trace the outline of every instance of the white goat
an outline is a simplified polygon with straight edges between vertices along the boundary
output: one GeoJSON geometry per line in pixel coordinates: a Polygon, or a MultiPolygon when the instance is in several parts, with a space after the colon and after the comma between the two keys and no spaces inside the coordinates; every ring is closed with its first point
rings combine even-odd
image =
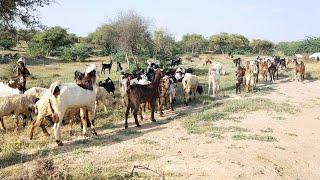
{"type": "Polygon", "coordinates": [[[102,103],[104,107],[104,111],[106,112],[107,111],[107,107],[111,102],[113,105],[117,102],[116,101],[111,94],[106,91],[103,87],[98,87],[97,92],[96,99],[96,103],[99,104],[101,102],[102,103]]]}
{"type": "MultiPolygon", "coordinates": [[[[86,69],[84,79],[88,79],[91,86],[92,86],[92,90],[83,88],[75,83],[70,83],[62,84],[59,82],[55,82],[51,85],[49,89],[50,93],[49,102],[51,108],[53,112],[53,118],[54,124],[53,128],[56,141],[59,146],[63,145],[61,138],[61,131],[60,133],[62,121],[66,111],[69,108],[80,108],[80,113],[81,119],[86,119],[81,117],[85,117],[86,113],[91,124],[91,128],[94,135],[97,135],[94,125],[93,121],[95,117],[97,88],[95,80],[96,73],[95,69],[95,65],[92,65],[86,69]]],[[[86,126],[84,121],[83,124],[83,134],[86,134],[86,126]]]]}
{"type": "Polygon", "coordinates": [[[318,53],[315,53],[309,56],[309,59],[315,58],[313,59],[318,60],[320,59],[320,52],[316,52],[318,53]]]}
{"type": "Polygon", "coordinates": [[[141,79],[139,80],[137,84],[143,85],[147,85],[151,83],[148,79],[148,77],[144,74],[140,75],[141,79]]]}
{"type": "Polygon", "coordinates": [[[3,97],[13,95],[21,94],[23,93],[19,90],[14,88],[12,88],[7,84],[2,83],[4,82],[0,82],[0,97],[3,97]]]}
{"type": "MultiPolygon", "coordinates": [[[[299,54],[295,54],[294,56],[298,59],[302,59],[303,57],[303,55],[299,54]]],[[[286,57],[286,59],[287,59],[287,58],[286,57]]]]}
{"type": "Polygon", "coordinates": [[[16,123],[16,129],[14,130],[18,130],[19,121],[18,120],[18,116],[21,114],[23,114],[29,117],[30,117],[31,113],[33,112],[34,108],[33,106],[34,102],[30,100],[30,98],[26,95],[11,95],[13,96],[0,97],[0,122],[3,129],[6,129],[4,125],[3,118],[4,116],[8,116],[14,114],[14,116],[13,117],[16,123]]]}
{"type": "Polygon", "coordinates": [[[182,83],[184,91],[184,102],[188,107],[188,103],[187,103],[190,99],[190,94],[191,96],[193,92],[194,98],[197,90],[200,94],[202,93],[202,89],[198,88],[199,84],[198,81],[198,77],[190,73],[186,73],[183,79],[182,78],[182,83]]]}
{"type": "Polygon", "coordinates": [[[220,88],[220,75],[222,68],[222,67],[221,63],[217,62],[215,62],[210,68],[209,66],[208,75],[209,76],[208,83],[208,94],[210,94],[211,86],[212,83],[213,96],[215,96],[216,92],[217,93],[220,88]]]}

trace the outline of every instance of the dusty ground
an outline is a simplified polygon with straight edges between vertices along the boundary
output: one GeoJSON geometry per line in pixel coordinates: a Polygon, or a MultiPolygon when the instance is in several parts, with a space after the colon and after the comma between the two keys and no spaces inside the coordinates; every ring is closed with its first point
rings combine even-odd
{"type": "MultiPolygon", "coordinates": [[[[165,118],[156,117],[158,121],[155,125],[148,120],[143,121],[141,129],[135,127],[131,118],[129,130],[123,130],[124,125],[123,121],[118,121],[114,124],[103,123],[98,126],[98,137],[83,137],[78,129],[74,137],[69,137],[67,132],[63,135],[65,146],[56,148],[52,137],[48,138],[43,136],[38,128],[35,141],[27,140],[27,130],[20,132],[17,137],[9,138],[13,133],[2,133],[0,137],[8,138],[0,142],[5,142],[9,147],[1,153],[9,155],[0,158],[9,160],[5,163],[0,162],[0,177],[14,176],[23,171],[31,171],[36,165],[38,160],[53,159],[55,166],[60,170],[68,173],[75,179],[91,179],[122,178],[136,165],[148,167],[156,172],[148,170],[135,170],[135,178],[156,178],[164,177],[168,179],[306,179],[320,179],[320,132],[320,81],[310,76],[304,83],[292,81],[288,78],[282,78],[273,84],[261,82],[258,86],[259,91],[253,94],[234,95],[233,76],[231,73],[222,77],[223,89],[219,94],[218,98],[201,97],[197,104],[192,104],[188,108],[182,105],[176,108],[175,112],[165,111],[165,118]],[[232,112],[226,117],[219,118],[219,108],[216,104],[225,104],[229,101],[242,101],[248,99],[253,99],[253,103],[257,98],[265,98],[275,103],[285,103],[296,110],[295,114],[287,108],[287,112],[274,110],[280,106],[268,106],[262,110],[232,112]],[[185,125],[189,120],[198,120],[205,125],[206,121],[200,118],[217,119],[211,122],[212,129],[205,132],[192,133],[185,125]],[[212,113],[209,118],[205,116],[208,110],[212,113]]],[[[50,83],[53,77],[63,81],[71,81],[69,74],[73,74],[74,68],[83,68],[83,63],[74,63],[72,68],[56,67],[30,66],[36,78],[30,82],[30,86],[50,83]],[[59,76],[55,75],[57,69],[64,73],[59,76]],[[50,69],[50,72],[43,73],[43,68],[50,69]]],[[[113,119],[121,120],[122,110],[105,113],[97,120],[106,121],[113,119]]],[[[207,69],[195,62],[189,66],[196,66],[202,85],[206,80],[207,69]]],[[[307,69],[318,73],[318,66],[308,62],[307,69]]],[[[224,62],[228,72],[232,72],[231,63],[224,62]]],[[[214,56],[214,58],[222,62],[223,58],[214,56]]],[[[110,76],[114,79],[118,76],[114,73],[110,76]]],[[[149,114],[143,115],[148,119],[149,114]]],[[[69,127],[65,126],[65,133],[69,127]]],[[[48,130],[52,135],[52,128],[48,130]]]]}
{"type": "MultiPolygon", "coordinates": [[[[189,178],[194,179],[289,179],[320,179],[320,136],[319,132],[320,126],[320,81],[291,82],[287,80],[281,80],[274,84],[267,84],[273,90],[263,96],[274,101],[288,103],[299,108],[302,111],[295,114],[276,113],[267,109],[263,111],[233,114],[242,118],[236,121],[217,121],[215,125],[228,127],[235,126],[249,129],[250,133],[265,134],[276,138],[277,142],[267,142],[249,139],[235,140],[230,132],[224,134],[224,138],[214,138],[201,134],[192,134],[182,127],[182,122],[189,117],[183,115],[204,110],[204,106],[182,107],[176,108],[176,113],[166,112],[166,118],[158,118],[158,124],[153,124],[148,121],[144,121],[142,128],[138,129],[131,124],[129,131],[123,131],[123,122],[119,122],[114,129],[98,130],[99,136],[95,137],[84,138],[79,135],[70,141],[66,142],[64,147],[58,149],[53,143],[49,148],[37,149],[27,152],[32,157],[33,154],[44,154],[55,160],[56,165],[62,168],[86,169],[88,173],[95,172],[100,169],[119,169],[129,172],[134,165],[143,165],[168,178],[179,179],[189,178]]],[[[35,163],[35,158],[30,158],[30,161],[5,168],[4,170],[20,167],[29,168],[35,163]]],[[[158,178],[158,174],[145,170],[139,170],[149,177],[158,178]]],[[[228,99],[239,99],[244,98],[239,96],[233,96],[228,99]]],[[[265,86],[263,83],[258,86],[265,86]]]]}

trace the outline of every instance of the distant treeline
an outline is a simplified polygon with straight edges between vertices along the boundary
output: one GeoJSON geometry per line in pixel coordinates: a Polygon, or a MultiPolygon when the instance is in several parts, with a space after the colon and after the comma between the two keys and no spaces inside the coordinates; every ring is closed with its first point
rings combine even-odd
{"type": "Polygon", "coordinates": [[[153,58],[163,60],[169,60],[186,53],[194,54],[208,51],[218,54],[253,54],[268,55],[281,53],[287,56],[292,56],[296,54],[320,52],[320,37],[308,37],[304,40],[298,41],[274,43],[272,41],[259,39],[250,40],[244,36],[239,34],[229,34],[224,32],[213,35],[207,38],[199,34],[185,34],[180,41],[176,41],[174,37],[167,30],[159,29],[152,32],[151,29],[152,24],[148,19],[141,16],[133,11],[128,12],[120,13],[110,23],[102,25],[86,37],[77,37],[74,33],[69,33],[67,29],[58,26],[54,27],[46,28],[42,30],[32,29],[7,29],[0,27],[0,46],[4,49],[10,49],[22,42],[27,43],[29,56],[56,56],[65,61],[82,61],[92,55],[101,56],[105,56],[112,55],[116,60],[133,61],[137,64],[141,60],[149,58],[153,58]]]}

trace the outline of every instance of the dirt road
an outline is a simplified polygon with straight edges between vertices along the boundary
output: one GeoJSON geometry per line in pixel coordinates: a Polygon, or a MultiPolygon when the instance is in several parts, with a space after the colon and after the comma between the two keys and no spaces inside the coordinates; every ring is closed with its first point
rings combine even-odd
{"type": "MultiPolygon", "coordinates": [[[[231,137],[235,134],[231,132],[224,133],[223,138],[214,138],[201,134],[191,134],[182,126],[182,122],[192,113],[203,110],[203,106],[177,108],[175,113],[167,112],[165,118],[158,118],[158,124],[152,124],[146,119],[139,130],[132,123],[128,131],[123,131],[123,122],[119,122],[115,128],[104,130],[100,129],[98,137],[85,138],[78,136],[65,144],[63,148],[56,148],[54,144],[45,152],[61,167],[67,167],[73,169],[94,169],[129,171],[135,165],[142,165],[154,170],[168,178],[179,179],[262,179],[320,179],[320,93],[320,81],[306,81],[302,83],[283,80],[267,86],[274,89],[261,97],[277,102],[283,102],[293,105],[302,111],[294,114],[278,113],[267,109],[262,111],[233,114],[242,118],[236,121],[221,120],[216,122],[216,126],[229,127],[235,126],[248,129],[251,134],[264,134],[269,137],[274,137],[276,141],[268,142],[253,138],[237,140],[231,137]]],[[[158,178],[158,174],[145,170],[139,170],[148,177],[158,178]]],[[[26,166],[34,164],[34,159],[23,164],[15,166],[26,166]]],[[[30,155],[36,151],[29,151],[30,155]]]]}

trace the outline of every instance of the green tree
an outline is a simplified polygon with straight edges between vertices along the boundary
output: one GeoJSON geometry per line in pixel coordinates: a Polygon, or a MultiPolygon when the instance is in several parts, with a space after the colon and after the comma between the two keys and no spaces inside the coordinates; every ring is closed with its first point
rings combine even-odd
{"type": "Polygon", "coordinates": [[[74,34],[68,34],[66,29],[65,29],[58,26],[57,27],[53,27],[45,30],[36,34],[35,35],[32,39],[31,41],[32,43],[45,44],[48,48],[47,56],[48,54],[49,56],[51,52],[59,47],[72,45],[73,44],[77,41],[77,39],[74,34]]]}
{"type": "Polygon", "coordinates": [[[154,57],[155,59],[159,58],[163,58],[164,59],[166,57],[171,58],[176,55],[177,52],[176,49],[177,44],[176,43],[174,37],[167,32],[163,30],[155,30],[153,34],[154,52],[154,57]]]}
{"type": "Polygon", "coordinates": [[[27,43],[30,41],[31,41],[31,40],[35,35],[36,34],[38,33],[38,30],[34,29],[18,29],[16,33],[16,39],[18,44],[21,41],[23,41],[27,43]]]}
{"type": "Polygon", "coordinates": [[[120,12],[117,17],[111,25],[114,27],[116,34],[116,40],[118,48],[126,53],[126,57],[128,65],[130,68],[129,55],[133,55],[133,56],[136,61],[136,65],[139,61],[140,54],[146,51],[152,53],[152,42],[150,30],[150,24],[148,20],[133,11],[129,11],[125,13],[124,12],[120,12]]]}
{"type": "Polygon", "coordinates": [[[193,55],[195,52],[199,52],[198,53],[204,50],[207,43],[206,44],[206,40],[202,35],[196,34],[187,34],[182,37],[182,41],[180,42],[182,46],[182,47],[185,51],[186,52],[191,52],[193,55]]]}
{"type": "Polygon", "coordinates": [[[51,4],[54,0],[0,0],[0,25],[5,27],[6,29],[10,29],[16,24],[28,26],[40,25],[40,23],[38,17],[39,17],[37,13],[37,8],[47,6],[51,4]]]}
{"type": "Polygon", "coordinates": [[[16,44],[15,36],[16,32],[15,30],[9,30],[1,26],[0,27],[0,47],[2,47],[4,49],[8,50],[15,46],[16,44]]]}
{"type": "Polygon", "coordinates": [[[234,52],[236,53],[248,51],[250,42],[249,41],[245,36],[237,34],[230,34],[223,32],[222,33],[214,35],[212,35],[209,39],[209,44],[212,50],[220,52],[224,55],[225,53],[234,52]]]}
{"type": "Polygon", "coordinates": [[[212,35],[209,39],[209,44],[212,50],[219,51],[224,55],[226,53],[231,51],[231,48],[229,42],[229,34],[224,32],[221,33],[216,35],[212,35]]]}
{"type": "Polygon", "coordinates": [[[113,26],[109,24],[105,24],[97,28],[95,32],[89,34],[88,37],[87,41],[92,44],[97,48],[102,49],[103,55],[109,55],[112,53],[116,52],[116,34],[115,30],[113,26]]]}
{"type": "Polygon", "coordinates": [[[251,46],[254,53],[258,53],[260,55],[265,53],[272,52],[274,48],[274,44],[270,41],[266,40],[256,39],[252,41],[251,40],[250,46],[251,46]]]}

